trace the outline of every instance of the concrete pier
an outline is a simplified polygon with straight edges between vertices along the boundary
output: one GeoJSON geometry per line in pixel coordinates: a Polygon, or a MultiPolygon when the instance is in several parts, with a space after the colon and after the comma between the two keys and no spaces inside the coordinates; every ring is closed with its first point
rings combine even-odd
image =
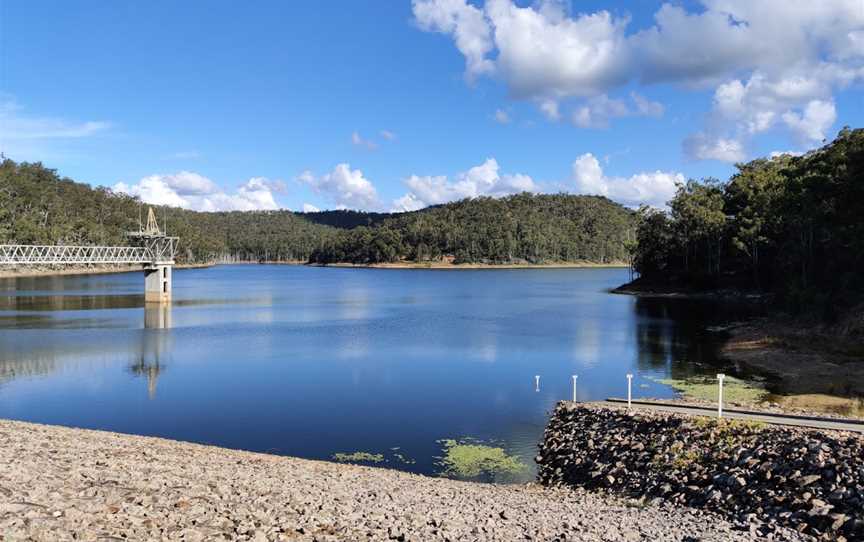
{"type": "Polygon", "coordinates": [[[145,267],[144,271],[145,277],[145,303],[170,303],[171,299],[172,283],[172,265],[158,264],[151,266],[145,267]]]}

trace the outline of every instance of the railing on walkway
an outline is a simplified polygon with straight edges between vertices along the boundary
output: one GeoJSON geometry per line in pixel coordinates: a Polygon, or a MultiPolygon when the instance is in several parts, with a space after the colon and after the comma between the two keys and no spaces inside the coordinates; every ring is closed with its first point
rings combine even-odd
{"type": "MultiPolygon", "coordinates": [[[[108,246],[61,246],[39,245],[0,245],[0,265],[65,264],[149,264],[159,259],[150,247],[108,246]]],[[[169,254],[173,260],[173,253],[169,254]]]]}

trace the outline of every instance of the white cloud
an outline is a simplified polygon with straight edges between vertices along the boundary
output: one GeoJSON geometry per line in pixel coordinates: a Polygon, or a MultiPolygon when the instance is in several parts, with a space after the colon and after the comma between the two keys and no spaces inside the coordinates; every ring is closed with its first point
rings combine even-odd
{"type": "Polygon", "coordinates": [[[380,204],[375,186],[365,177],[360,169],[352,169],[348,163],[342,163],[335,166],[332,172],[317,177],[309,171],[305,171],[298,176],[299,181],[310,186],[315,192],[323,195],[332,201],[339,208],[345,208],[367,210],[374,210],[380,208],[380,204]]]}
{"type": "MultiPolygon", "coordinates": [[[[833,126],[833,93],[864,78],[864,8],[859,0],[700,0],[701,6],[690,9],[670,3],[663,4],[655,14],[653,26],[628,33],[629,19],[602,11],[569,15],[561,2],[546,0],[521,8],[511,0],[486,0],[482,3],[465,0],[413,0],[415,18],[422,29],[450,34],[465,57],[468,79],[490,74],[505,84],[513,98],[534,101],[549,120],[559,120],[561,108],[575,101],[569,116],[578,126],[601,127],[623,114],[621,99],[609,96],[629,83],[673,83],[684,89],[716,87],[714,105],[702,131],[715,145],[705,145],[708,155],[746,154],[748,139],[775,128],[787,129],[801,145],[814,143],[833,126]]],[[[627,112],[655,117],[663,114],[663,106],[634,94],[627,112]]]]}
{"type": "Polygon", "coordinates": [[[367,148],[369,150],[374,150],[378,148],[378,144],[370,140],[364,138],[356,131],[352,132],[351,140],[353,145],[367,148]]]}
{"type": "Polygon", "coordinates": [[[403,196],[394,200],[391,210],[393,212],[407,212],[416,211],[427,207],[427,205],[412,193],[408,193],[403,196]]]}
{"type": "Polygon", "coordinates": [[[610,119],[627,116],[630,112],[627,106],[623,101],[609,98],[605,94],[597,97],[575,110],[572,117],[573,123],[577,126],[584,128],[608,128],[610,119]]]}
{"type": "Polygon", "coordinates": [[[111,188],[115,191],[139,197],[146,203],[179,207],[201,211],[229,211],[274,210],[279,208],[273,193],[284,191],[286,187],[282,181],[274,181],[261,177],[253,177],[239,187],[234,194],[227,194],[211,180],[194,172],[182,171],[175,174],[157,174],[144,177],[138,182],[130,185],[120,181],[111,188]]]}
{"type": "Polygon", "coordinates": [[[397,135],[393,132],[388,130],[382,130],[378,133],[382,136],[381,137],[388,141],[394,141],[397,139],[397,135]]]}
{"type": "Polygon", "coordinates": [[[812,100],[806,106],[801,113],[790,111],[785,113],[782,119],[803,145],[812,144],[820,144],[826,137],[828,129],[836,122],[836,111],[833,103],[820,100],[812,100]]]}
{"type": "Polygon", "coordinates": [[[493,50],[491,30],[486,21],[483,11],[462,0],[413,0],[413,10],[416,22],[421,29],[452,35],[456,46],[466,59],[466,77],[469,81],[479,75],[493,73],[495,68],[494,62],[485,56],[493,50]]]}
{"type": "Polygon", "coordinates": [[[746,157],[743,145],[739,140],[712,136],[702,132],[690,135],[683,141],[683,147],[684,153],[692,159],[701,160],[715,160],[733,163],[745,161],[746,157]]]}
{"type": "Polygon", "coordinates": [[[663,105],[634,92],[630,92],[631,105],[620,99],[613,99],[604,94],[585,101],[583,105],[578,107],[573,111],[572,120],[575,125],[584,128],[608,128],[612,119],[625,117],[638,116],[659,117],[663,115],[665,110],[663,105]]]}
{"type": "Polygon", "coordinates": [[[499,174],[499,165],[494,158],[488,158],[485,162],[457,175],[452,181],[443,175],[435,176],[424,176],[412,175],[403,181],[410,192],[393,202],[393,209],[407,211],[466,198],[472,198],[480,196],[492,196],[497,197],[524,192],[534,192],[539,189],[530,176],[522,174],[499,174]]]}
{"type": "Polygon", "coordinates": [[[681,183],[685,181],[684,175],[677,173],[659,171],[635,174],[630,177],[606,177],[598,160],[590,153],[586,153],[577,158],[572,165],[572,172],[576,192],[591,195],[601,195],[625,205],[634,207],[644,204],[663,208],[674,195],[676,190],[676,183],[681,183]]]}
{"type": "Polygon", "coordinates": [[[663,116],[665,112],[665,106],[659,102],[653,101],[635,92],[631,92],[630,95],[635,107],[635,113],[642,116],[658,118],[663,116]]]}
{"type": "Polygon", "coordinates": [[[497,109],[494,115],[494,120],[500,124],[508,124],[511,122],[511,118],[508,112],[502,109],[497,109]]]}
{"type": "Polygon", "coordinates": [[[305,213],[314,213],[321,212],[319,208],[313,205],[308,203],[304,203],[302,207],[302,211],[305,213]]]}

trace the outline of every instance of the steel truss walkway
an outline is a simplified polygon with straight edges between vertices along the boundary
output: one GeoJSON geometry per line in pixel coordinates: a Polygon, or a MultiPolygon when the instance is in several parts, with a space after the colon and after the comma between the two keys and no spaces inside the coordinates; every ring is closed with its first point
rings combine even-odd
{"type": "Polygon", "coordinates": [[[140,247],[74,246],[22,245],[0,245],[0,265],[40,265],[111,264],[147,264],[155,261],[156,259],[149,248],[140,247]]]}
{"type": "Polygon", "coordinates": [[[171,275],[179,238],[166,235],[159,229],[152,207],[148,214],[147,226],[136,232],[126,233],[135,246],[78,246],[24,245],[17,244],[0,245],[0,265],[24,266],[29,265],[77,265],[100,264],[142,264],[145,277],[145,301],[170,302],[172,283],[171,275]]]}

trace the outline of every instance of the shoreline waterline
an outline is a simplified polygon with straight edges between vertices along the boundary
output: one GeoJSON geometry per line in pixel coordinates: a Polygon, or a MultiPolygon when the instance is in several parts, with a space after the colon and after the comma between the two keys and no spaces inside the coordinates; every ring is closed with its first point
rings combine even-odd
{"type": "Polygon", "coordinates": [[[481,484],[429,477],[386,469],[347,465],[227,449],[156,438],[20,422],[0,419],[0,462],[0,531],[12,539],[61,540],[82,539],[174,539],[199,540],[216,537],[238,540],[320,540],[393,539],[430,540],[458,539],[489,540],[535,539],[600,540],[604,537],[678,541],[691,540],[732,541],[757,539],[717,515],[661,503],[638,505],[622,498],[579,490],[543,488],[536,484],[510,485],[481,484]]]}
{"type": "MultiPolygon", "coordinates": [[[[7,271],[0,269],[0,279],[64,276],[83,276],[140,272],[142,271],[140,264],[139,266],[119,267],[68,268],[66,269],[34,269],[7,271]]],[[[212,263],[194,264],[175,264],[173,269],[200,269],[213,267],[220,264],[212,263]]]]}
{"type": "MultiPolygon", "coordinates": [[[[202,269],[220,266],[247,265],[301,266],[327,268],[388,269],[413,270],[485,270],[516,269],[609,269],[628,268],[628,263],[610,263],[606,264],[586,262],[538,264],[476,264],[420,263],[401,262],[397,263],[363,264],[342,263],[328,264],[318,264],[299,261],[265,261],[259,262],[239,261],[237,262],[219,262],[184,264],[176,264],[173,269],[202,269]]],[[[141,272],[140,266],[131,267],[105,267],[54,269],[19,269],[8,271],[0,269],[0,279],[61,276],[79,276],[141,272]]]]}

